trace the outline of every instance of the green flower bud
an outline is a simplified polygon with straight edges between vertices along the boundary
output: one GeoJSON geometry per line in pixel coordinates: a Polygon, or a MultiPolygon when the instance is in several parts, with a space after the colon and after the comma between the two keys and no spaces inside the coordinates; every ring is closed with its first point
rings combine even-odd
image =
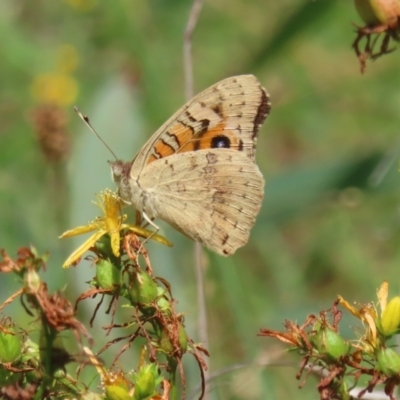
{"type": "Polygon", "coordinates": [[[35,293],[39,291],[41,284],[40,276],[38,274],[33,268],[29,268],[25,278],[25,287],[28,289],[29,293],[35,293]]]}
{"type": "Polygon", "coordinates": [[[387,376],[392,376],[396,375],[400,373],[400,355],[396,351],[391,348],[385,348],[379,350],[377,356],[377,365],[376,369],[381,372],[387,376]]]}
{"type": "Polygon", "coordinates": [[[393,335],[399,329],[400,325],[400,297],[396,296],[390,300],[382,314],[380,321],[380,329],[383,334],[387,336],[393,335]]]}
{"type": "Polygon", "coordinates": [[[383,24],[387,24],[390,25],[396,23],[397,17],[400,16],[400,3],[396,0],[397,1],[387,0],[354,0],[355,7],[360,16],[367,25],[371,27],[383,24]]]}
{"type": "Polygon", "coordinates": [[[21,342],[19,337],[15,333],[14,329],[10,327],[5,327],[5,331],[0,331],[0,362],[5,363],[12,363],[21,356],[21,342]]]}
{"type": "Polygon", "coordinates": [[[132,398],[126,389],[120,386],[114,385],[108,385],[105,390],[106,398],[108,400],[131,400],[132,398]]]}
{"type": "Polygon", "coordinates": [[[103,395],[90,391],[85,391],[85,393],[80,393],[80,397],[78,397],[82,400],[104,400],[105,397],[103,395]]]}
{"type": "Polygon", "coordinates": [[[156,383],[159,377],[158,368],[156,364],[148,364],[141,367],[135,377],[134,376],[135,385],[134,400],[143,400],[153,395],[156,387],[156,383]]]}
{"type": "Polygon", "coordinates": [[[157,284],[150,275],[145,272],[140,271],[135,274],[132,280],[129,292],[130,297],[133,304],[149,304],[156,300],[158,295],[157,284]]]}
{"type": "Polygon", "coordinates": [[[122,279],[121,270],[117,267],[111,262],[109,260],[99,259],[96,263],[96,279],[97,283],[101,288],[111,290],[115,289],[116,287],[120,287],[122,279]]]}
{"type": "Polygon", "coordinates": [[[316,347],[320,354],[328,357],[331,361],[335,361],[349,353],[350,347],[349,343],[342,338],[338,333],[331,329],[327,327],[322,327],[317,333],[315,339],[315,343],[316,347]]]}

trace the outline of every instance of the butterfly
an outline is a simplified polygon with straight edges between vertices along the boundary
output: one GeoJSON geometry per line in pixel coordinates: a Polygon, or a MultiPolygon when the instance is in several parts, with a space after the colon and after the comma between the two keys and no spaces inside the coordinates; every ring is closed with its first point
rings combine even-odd
{"type": "Polygon", "coordinates": [[[156,131],[139,152],[132,162],[115,161],[110,163],[113,179],[118,185],[119,195],[125,203],[133,205],[149,223],[156,218],[160,218],[190,238],[201,243],[218,254],[228,256],[247,243],[252,226],[260,209],[264,191],[264,179],[255,161],[255,153],[258,131],[270,111],[271,106],[268,94],[254,75],[241,75],[228,78],[213,85],[196,96],[180,109],[156,131]]]}

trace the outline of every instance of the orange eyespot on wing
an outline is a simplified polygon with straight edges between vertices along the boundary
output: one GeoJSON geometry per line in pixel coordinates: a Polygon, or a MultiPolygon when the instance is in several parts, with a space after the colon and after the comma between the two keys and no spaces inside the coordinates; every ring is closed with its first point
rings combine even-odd
{"type": "Polygon", "coordinates": [[[165,135],[154,145],[153,152],[149,158],[147,164],[159,159],[167,157],[177,153],[181,153],[206,149],[221,148],[233,149],[239,151],[243,151],[243,142],[240,137],[235,131],[226,129],[225,123],[221,123],[211,129],[207,129],[194,134],[194,128],[178,123],[167,131],[165,135]]]}
{"type": "Polygon", "coordinates": [[[218,148],[222,148],[242,150],[243,148],[243,143],[237,133],[231,130],[227,130],[225,123],[221,123],[213,128],[208,130],[201,134],[197,135],[193,138],[178,151],[178,153],[200,150],[218,148]]]}
{"type": "Polygon", "coordinates": [[[270,111],[270,103],[268,94],[253,75],[243,75],[226,79],[214,85],[197,95],[179,110],[155,132],[138,154],[132,166],[131,176],[139,176],[145,166],[159,159],[165,158],[180,153],[185,153],[202,149],[230,149],[244,152],[251,161],[255,162],[255,152],[258,130],[270,111]]]}

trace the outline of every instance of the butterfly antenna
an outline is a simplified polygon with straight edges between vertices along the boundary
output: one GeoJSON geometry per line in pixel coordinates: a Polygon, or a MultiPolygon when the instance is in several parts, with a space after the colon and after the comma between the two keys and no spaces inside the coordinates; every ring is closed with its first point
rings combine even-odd
{"type": "Polygon", "coordinates": [[[117,156],[115,154],[112,150],[102,138],[91,125],[88,117],[87,116],[82,114],[78,108],[79,107],[74,106],[74,110],[84,122],[88,127],[97,137],[105,146],[110,152],[116,160],[118,160],[117,156]]]}

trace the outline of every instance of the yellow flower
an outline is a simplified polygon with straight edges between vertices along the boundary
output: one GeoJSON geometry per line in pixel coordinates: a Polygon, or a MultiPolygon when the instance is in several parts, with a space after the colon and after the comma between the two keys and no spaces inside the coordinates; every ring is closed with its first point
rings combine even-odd
{"type": "Polygon", "coordinates": [[[72,104],[76,99],[78,92],[78,84],[74,78],[64,73],[46,73],[37,75],[31,85],[31,92],[33,97],[37,102],[55,104],[61,106],[66,106],[72,104]]]}
{"type": "Polygon", "coordinates": [[[367,331],[362,340],[363,341],[365,350],[372,351],[376,347],[377,343],[377,328],[376,324],[378,316],[377,312],[373,304],[366,304],[358,308],[354,307],[340,296],[338,296],[339,303],[345,308],[353,314],[356,318],[360,319],[363,323],[367,325],[367,331]]]}
{"type": "Polygon", "coordinates": [[[107,190],[98,195],[99,202],[95,204],[103,211],[104,217],[98,217],[92,222],[87,225],[78,227],[63,233],[59,238],[65,238],[98,230],[71,254],[63,264],[63,268],[67,268],[78,259],[104,235],[109,234],[111,241],[111,246],[113,254],[117,257],[120,255],[120,230],[127,229],[142,237],[149,238],[168,246],[172,246],[172,243],[165,238],[143,228],[123,223],[127,217],[126,215],[121,215],[121,200],[116,193],[107,190]]]}
{"type": "Polygon", "coordinates": [[[374,304],[366,304],[358,308],[351,305],[339,295],[338,297],[339,303],[364,323],[367,325],[367,331],[362,340],[364,349],[371,352],[379,346],[381,341],[397,332],[400,326],[400,297],[396,296],[388,302],[388,297],[389,287],[388,282],[384,281],[381,286],[377,289],[378,304],[381,312],[379,314],[374,304]]]}

